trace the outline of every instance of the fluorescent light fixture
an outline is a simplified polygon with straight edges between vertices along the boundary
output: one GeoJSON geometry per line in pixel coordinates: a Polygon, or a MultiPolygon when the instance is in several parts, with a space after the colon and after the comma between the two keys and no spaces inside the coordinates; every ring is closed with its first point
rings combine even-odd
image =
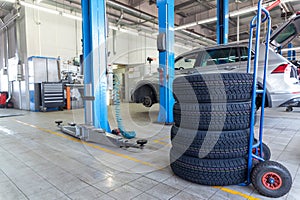
{"type": "Polygon", "coordinates": [[[48,8],[43,7],[38,5],[36,5],[22,1],[20,1],[20,4],[25,7],[32,8],[36,10],[47,12],[47,13],[59,15],[60,13],[59,11],[48,8]]]}
{"type": "Polygon", "coordinates": [[[204,24],[212,22],[217,21],[217,17],[213,17],[213,18],[206,19],[191,23],[180,26],[174,28],[174,30],[180,30],[185,29],[189,27],[195,26],[200,24],[204,24]]]}
{"type": "Polygon", "coordinates": [[[235,11],[234,11],[230,13],[229,14],[230,17],[241,16],[239,15],[248,14],[246,13],[257,11],[257,7],[251,7],[249,8],[243,9],[235,11]]]}
{"type": "Polygon", "coordinates": [[[139,33],[133,30],[132,30],[121,28],[120,31],[124,33],[127,33],[132,35],[139,36],[139,33]]]}
{"type": "Polygon", "coordinates": [[[139,36],[139,34],[136,30],[124,28],[117,27],[113,25],[109,25],[109,28],[113,30],[119,31],[125,33],[131,34],[132,35],[139,36]]]}
{"type": "Polygon", "coordinates": [[[82,21],[82,17],[80,16],[78,16],[62,12],[58,11],[59,10],[54,10],[49,8],[43,7],[39,5],[29,3],[22,1],[20,1],[20,4],[25,7],[31,8],[37,10],[49,13],[51,14],[60,15],[67,18],[79,21],[82,21]]]}
{"type": "Polygon", "coordinates": [[[3,0],[6,2],[12,3],[16,3],[16,0],[3,0]]]}

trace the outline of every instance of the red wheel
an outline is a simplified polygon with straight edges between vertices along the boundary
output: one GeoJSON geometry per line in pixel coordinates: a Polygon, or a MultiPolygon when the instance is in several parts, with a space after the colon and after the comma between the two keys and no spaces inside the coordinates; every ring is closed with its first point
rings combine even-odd
{"type": "Polygon", "coordinates": [[[268,172],[264,174],[262,178],[262,182],[265,187],[271,190],[275,190],[279,189],[282,185],[282,180],[280,176],[276,173],[270,172],[268,172]]]}
{"type": "Polygon", "coordinates": [[[259,193],[268,197],[278,198],[279,197],[283,196],[289,192],[291,188],[292,182],[292,178],[289,172],[284,166],[279,163],[272,161],[264,161],[266,162],[261,162],[256,165],[253,169],[251,175],[251,180],[254,187],[259,193]]]}
{"type": "MultiPolygon", "coordinates": [[[[271,151],[269,147],[264,143],[262,144],[263,146],[263,150],[262,157],[265,161],[270,160],[271,156],[271,151]]],[[[254,154],[256,154],[256,150],[254,147],[252,150],[253,155],[254,154]]],[[[260,155],[260,148],[257,148],[257,149],[258,154],[256,155],[260,155]]],[[[255,138],[255,142],[257,141],[255,138]]]]}

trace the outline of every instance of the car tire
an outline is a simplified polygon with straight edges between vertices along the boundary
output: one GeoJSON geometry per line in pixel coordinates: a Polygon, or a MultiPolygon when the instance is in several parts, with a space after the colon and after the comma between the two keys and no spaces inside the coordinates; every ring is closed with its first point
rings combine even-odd
{"type": "Polygon", "coordinates": [[[153,98],[149,96],[145,96],[143,100],[143,105],[146,107],[151,107],[153,104],[153,98]]]}
{"type": "Polygon", "coordinates": [[[290,191],[292,184],[292,178],[287,168],[282,165],[279,163],[272,161],[264,161],[266,162],[261,162],[257,164],[254,168],[251,173],[251,181],[255,189],[261,194],[268,197],[277,198],[281,197],[288,193],[290,191]]]}
{"type": "Polygon", "coordinates": [[[173,87],[174,97],[177,102],[184,103],[196,103],[227,102],[242,102],[251,100],[253,80],[253,75],[246,73],[222,73],[220,74],[199,74],[184,76],[179,77],[175,79],[173,83],[173,87]]]}
{"type": "Polygon", "coordinates": [[[181,155],[173,149],[171,149],[170,154],[170,164],[171,168],[176,175],[186,180],[196,183],[204,185],[217,186],[232,185],[241,183],[246,181],[247,173],[247,162],[246,158],[222,159],[202,159],[191,157],[185,155],[181,155]]]}
{"type": "Polygon", "coordinates": [[[176,151],[181,152],[185,155],[193,157],[201,158],[206,159],[225,159],[242,157],[246,156],[248,152],[249,140],[249,136],[250,132],[249,129],[244,130],[215,132],[207,131],[197,131],[188,129],[180,128],[173,126],[171,130],[171,142],[173,147],[176,151]]]}
{"type": "Polygon", "coordinates": [[[174,121],[176,126],[179,127],[198,130],[203,130],[218,131],[222,130],[225,131],[238,130],[242,130],[246,129],[250,127],[251,105],[251,101],[247,102],[223,103],[203,103],[199,104],[175,103],[173,111],[174,121]]]}

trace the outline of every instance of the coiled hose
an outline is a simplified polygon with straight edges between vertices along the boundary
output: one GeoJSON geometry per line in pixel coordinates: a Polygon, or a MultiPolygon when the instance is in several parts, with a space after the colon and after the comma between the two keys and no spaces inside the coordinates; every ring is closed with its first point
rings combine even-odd
{"type": "Polygon", "coordinates": [[[114,75],[113,82],[113,92],[115,112],[117,123],[119,131],[123,137],[127,139],[131,139],[136,137],[136,135],[135,131],[125,131],[125,127],[124,127],[121,115],[120,100],[120,93],[119,95],[120,89],[120,81],[117,75],[114,75]]]}

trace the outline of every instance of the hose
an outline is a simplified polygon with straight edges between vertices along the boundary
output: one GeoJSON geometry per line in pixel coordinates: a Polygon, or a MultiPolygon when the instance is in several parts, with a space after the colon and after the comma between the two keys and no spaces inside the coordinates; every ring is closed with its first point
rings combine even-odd
{"type": "Polygon", "coordinates": [[[119,131],[123,137],[127,139],[131,139],[136,137],[136,135],[135,131],[125,131],[125,126],[124,128],[123,121],[121,116],[120,99],[120,93],[119,95],[120,89],[120,81],[117,75],[114,75],[113,82],[113,93],[115,109],[115,114],[119,131]]]}

